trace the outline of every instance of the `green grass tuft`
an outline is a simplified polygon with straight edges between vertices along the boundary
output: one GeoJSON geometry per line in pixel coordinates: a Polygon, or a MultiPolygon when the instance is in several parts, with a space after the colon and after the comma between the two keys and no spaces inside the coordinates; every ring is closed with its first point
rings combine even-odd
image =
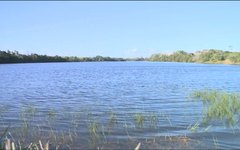
{"type": "Polygon", "coordinates": [[[135,122],[137,127],[143,128],[144,127],[145,117],[142,113],[136,113],[134,116],[135,122]]]}
{"type": "Polygon", "coordinates": [[[237,123],[237,117],[240,113],[240,97],[238,94],[234,93],[230,93],[219,91],[207,90],[203,90],[205,91],[196,91],[193,93],[193,97],[198,99],[202,100],[205,108],[204,117],[204,122],[206,122],[206,123],[212,120],[220,120],[227,121],[229,125],[233,126],[234,125],[237,123]]]}

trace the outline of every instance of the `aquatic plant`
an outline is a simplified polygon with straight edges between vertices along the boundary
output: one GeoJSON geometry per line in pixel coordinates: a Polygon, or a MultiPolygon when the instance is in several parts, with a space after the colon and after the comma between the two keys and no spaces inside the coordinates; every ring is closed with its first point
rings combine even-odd
{"type": "Polygon", "coordinates": [[[156,128],[158,124],[159,120],[159,119],[156,113],[150,113],[148,117],[149,123],[150,121],[150,126],[156,128]]]}
{"type": "Polygon", "coordinates": [[[208,131],[212,126],[213,125],[209,125],[208,127],[204,129],[204,132],[208,132],[208,131]]]}
{"type": "Polygon", "coordinates": [[[28,104],[24,106],[23,105],[22,111],[23,115],[30,116],[28,117],[32,117],[37,113],[37,109],[34,105],[28,104]]]}
{"type": "Polygon", "coordinates": [[[167,114],[163,113],[159,114],[161,115],[161,117],[165,118],[169,123],[171,127],[172,125],[172,123],[169,116],[167,114]]]}
{"type": "Polygon", "coordinates": [[[135,149],[135,150],[139,150],[141,145],[141,143],[138,143],[138,144],[135,149]]]}
{"type": "MultiPolygon", "coordinates": [[[[120,149],[124,147],[141,149],[149,146],[149,141],[147,141],[149,137],[146,137],[146,142],[135,137],[135,132],[139,131],[143,133],[148,132],[147,130],[156,131],[159,126],[159,119],[169,121],[169,126],[172,125],[169,115],[161,113],[153,112],[137,112],[133,114],[126,114],[126,117],[121,116],[120,114],[112,111],[105,113],[86,112],[81,110],[81,114],[78,112],[69,111],[67,116],[63,116],[69,120],[65,125],[63,129],[59,128],[58,122],[60,119],[60,117],[65,114],[58,114],[59,120],[50,120],[51,117],[55,118],[57,110],[50,109],[45,111],[39,111],[39,115],[34,115],[36,111],[33,107],[26,106],[22,109],[24,113],[25,125],[28,132],[23,132],[22,128],[20,129],[17,127],[10,130],[15,130],[12,132],[15,139],[10,142],[15,142],[15,149],[41,149],[38,141],[40,140],[44,143],[49,142],[49,146],[51,146],[51,149],[66,149],[77,148],[73,146],[79,146],[79,149],[86,146],[88,140],[88,147],[95,148],[100,148],[103,144],[105,149],[108,146],[115,146],[109,149],[118,147],[110,142],[118,142],[120,149]],[[127,137],[126,141],[126,145],[122,145],[121,140],[112,138],[118,136],[119,134],[127,137]],[[78,141],[81,141],[82,136],[86,139],[85,143],[78,145],[78,141]],[[137,145],[139,143],[141,143],[141,147],[137,145]],[[111,126],[117,124],[117,126],[111,126]],[[146,127],[146,131],[143,129],[146,127]],[[141,129],[135,129],[137,128],[143,128],[141,129]],[[107,134],[111,131],[111,134],[107,134]],[[35,118],[29,117],[34,116],[35,118]],[[83,134],[81,133],[83,130],[83,134]],[[34,119],[36,120],[29,120],[34,119]]],[[[187,145],[189,141],[189,139],[185,137],[178,137],[174,138],[173,136],[169,135],[169,137],[166,141],[166,146],[176,145],[174,142],[187,145]]],[[[197,129],[198,125],[194,124],[188,129],[193,131],[197,129]]],[[[4,142],[3,140],[2,149],[4,149],[4,142]]],[[[156,142],[158,139],[156,136],[156,142]]],[[[238,96],[233,97],[233,99],[238,96]]],[[[2,130],[6,128],[1,128],[2,130]]],[[[2,134],[0,131],[0,136],[2,134]]],[[[6,137],[10,137],[9,135],[6,137]]],[[[154,142],[155,144],[155,137],[154,142]]]]}
{"type": "Polygon", "coordinates": [[[4,143],[3,145],[4,138],[6,135],[10,127],[9,125],[0,136],[0,149],[3,149],[4,147],[4,143]]]}
{"type": "Polygon", "coordinates": [[[21,109],[20,116],[21,119],[23,123],[22,125],[22,129],[27,133],[29,129],[31,123],[34,119],[37,112],[37,110],[36,106],[35,106],[32,104],[26,104],[28,105],[23,105],[21,109]]]}
{"type": "Polygon", "coordinates": [[[136,113],[134,116],[135,122],[137,127],[143,128],[144,127],[145,117],[142,113],[136,113]]]}
{"type": "Polygon", "coordinates": [[[199,98],[204,102],[212,102],[210,101],[214,102],[216,100],[218,92],[214,90],[210,90],[210,91],[206,89],[207,90],[198,91],[194,91],[192,95],[193,95],[194,98],[199,98]]]}
{"type": "Polygon", "coordinates": [[[1,146],[0,148],[3,150],[15,150],[17,149],[22,150],[26,150],[24,149],[29,150],[49,150],[49,142],[48,142],[43,146],[42,142],[41,141],[40,139],[38,142],[39,143],[31,143],[25,147],[22,147],[21,143],[20,142],[16,143],[13,141],[7,138],[1,146]]]}
{"type": "Polygon", "coordinates": [[[99,136],[99,132],[98,134],[99,130],[98,132],[99,128],[99,124],[96,122],[92,122],[89,127],[90,135],[94,137],[98,137],[99,136]]]}
{"type": "Polygon", "coordinates": [[[9,107],[5,105],[1,105],[0,108],[0,117],[2,117],[3,113],[5,113],[8,109],[9,111],[9,107]]]}
{"type": "Polygon", "coordinates": [[[113,125],[117,123],[117,116],[116,115],[112,110],[109,115],[109,124],[113,125]]]}
{"type": "Polygon", "coordinates": [[[192,132],[197,132],[197,131],[199,127],[199,123],[198,122],[196,123],[192,126],[191,124],[188,128],[188,130],[190,130],[192,132]]]}
{"type": "Polygon", "coordinates": [[[216,149],[220,149],[220,148],[219,145],[220,147],[217,137],[213,137],[213,141],[216,149]]]}
{"type": "Polygon", "coordinates": [[[94,121],[92,122],[91,122],[88,128],[89,128],[89,132],[91,140],[90,143],[91,146],[95,147],[97,142],[100,140],[100,134],[99,127],[99,123],[95,121],[94,121]]]}
{"type": "Polygon", "coordinates": [[[51,108],[48,112],[48,115],[49,119],[55,119],[56,115],[56,111],[52,109],[51,108]]]}
{"type": "Polygon", "coordinates": [[[240,113],[240,97],[238,94],[234,93],[229,93],[221,91],[205,90],[203,91],[195,91],[193,94],[194,98],[196,98],[202,100],[205,108],[203,121],[206,123],[212,120],[225,120],[227,121],[229,125],[235,125],[237,121],[237,115],[239,115],[240,113]]]}

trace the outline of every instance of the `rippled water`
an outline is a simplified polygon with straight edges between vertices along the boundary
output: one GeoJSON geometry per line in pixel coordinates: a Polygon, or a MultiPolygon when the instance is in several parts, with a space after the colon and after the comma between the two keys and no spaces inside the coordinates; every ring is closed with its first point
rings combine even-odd
{"type": "MultiPolygon", "coordinates": [[[[23,118],[21,115],[27,107],[34,108],[35,115],[28,117],[32,126],[35,126],[46,132],[50,132],[49,124],[56,133],[68,132],[71,128],[82,142],[73,142],[73,145],[79,145],[84,148],[88,147],[89,141],[89,125],[92,122],[98,122],[99,133],[105,138],[105,142],[115,140],[120,142],[130,138],[140,140],[170,136],[187,136],[197,141],[191,148],[211,148],[217,145],[221,148],[240,148],[239,144],[240,136],[238,126],[234,129],[225,125],[224,123],[215,123],[205,133],[206,125],[201,124],[203,108],[202,103],[198,101],[193,101],[190,95],[194,90],[209,89],[213,89],[234,92],[240,92],[240,66],[236,65],[224,65],[181,63],[138,62],[137,62],[84,62],[80,63],[47,63],[25,64],[8,64],[0,65],[0,100],[1,104],[0,119],[2,127],[1,130],[10,125],[11,129],[19,129],[23,124],[23,118]],[[154,127],[146,123],[143,128],[137,128],[134,122],[134,116],[138,113],[146,115],[148,119],[150,114],[158,115],[158,120],[154,127]],[[111,128],[112,132],[106,135],[104,131],[108,131],[109,115],[111,112],[115,114],[117,122],[115,126],[111,128]],[[194,133],[189,130],[189,126],[198,122],[200,123],[198,131],[194,133]]],[[[156,145],[151,148],[160,148],[156,145]]]]}

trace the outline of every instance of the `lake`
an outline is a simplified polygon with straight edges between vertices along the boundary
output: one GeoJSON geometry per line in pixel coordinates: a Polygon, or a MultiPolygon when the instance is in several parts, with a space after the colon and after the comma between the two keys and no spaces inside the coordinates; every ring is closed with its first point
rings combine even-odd
{"type": "Polygon", "coordinates": [[[18,64],[0,64],[0,100],[1,104],[0,111],[0,135],[9,126],[9,134],[5,136],[15,139],[24,139],[22,143],[40,139],[44,141],[50,140],[51,145],[60,145],[75,148],[134,148],[141,141],[141,148],[239,148],[240,133],[238,124],[233,128],[220,121],[213,122],[212,124],[205,124],[201,123],[203,116],[203,105],[201,101],[196,101],[191,97],[192,91],[207,89],[222,90],[230,92],[240,92],[240,65],[234,65],[207,64],[185,63],[140,62],[139,62],[82,62],[78,63],[40,63],[18,64]],[[191,127],[199,123],[196,131],[189,130],[191,127]]]}

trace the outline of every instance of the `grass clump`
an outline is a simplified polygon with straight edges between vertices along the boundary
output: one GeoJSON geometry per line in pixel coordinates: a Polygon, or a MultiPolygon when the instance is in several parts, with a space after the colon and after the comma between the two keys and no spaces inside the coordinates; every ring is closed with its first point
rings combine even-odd
{"type": "Polygon", "coordinates": [[[37,109],[34,105],[28,104],[26,106],[25,104],[22,108],[21,112],[21,116],[24,118],[32,118],[36,115],[37,111],[37,109]]]}
{"type": "Polygon", "coordinates": [[[219,91],[207,90],[203,90],[205,91],[195,91],[193,94],[194,98],[196,98],[202,100],[204,104],[205,109],[204,116],[204,122],[208,123],[206,122],[213,120],[223,120],[227,121],[229,125],[235,125],[237,122],[237,117],[240,113],[240,97],[238,94],[234,93],[230,93],[219,91]]]}
{"type": "Polygon", "coordinates": [[[200,98],[202,101],[207,103],[208,102],[215,102],[215,101],[217,98],[219,94],[218,92],[214,90],[209,90],[211,91],[207,90],[202,90],[204,91],[197,91],[193,92],[193,97],[196,98],[200,98]]]}
{"type": "Polygon", "coordinates": [[[117,124],[117,117],[116,113],[115,113],[111,111],[109,115],[109,124],[113,124],[111,125],[117,124]]]}
{"type": "Polygon", "coordinates": [[[136,113],[134,116],[135,122],[137,127],[143,128],[144,127],[145,117],[142,113],[136,113]]]}
{"type": "Polygon", "coordinates": [[[51,109],[51,110],[48,111],[48,115],[49,119],[55,119],[56,115],[56,111],[55,111],[51,109]]]}
{"type": "Polygon", "coordinates": [[[192,132],[197,132],[199,128],[199,124],[200,125],[198,122],[193,125],[191,125],[188,127],[188,131],[189,130],[192,132]]]}
{"type": "Polygon", "coordinates": [[[96,121],[92,121],[89,125],[88,129],[89,127],[90,141],[90,146],[96,147],[97,143],[99,143],[102,139],[102,137],[100,133],[100,124],[97,122],[96,121]]]}
{"type": "Polygon", "coordinates": [[[96,122],[92,122],[89,127],[89,131],[91,136],[94,137],[98,138],[99,136],[99,124],[96,122]]]}
{"type": "Polygon", "coordinates": [[[159,120],[158,116],[156,116],[158,115],[154,113],[150,113],[148,117],[149,121],[151,127],[157,128],[159,120]]]}

